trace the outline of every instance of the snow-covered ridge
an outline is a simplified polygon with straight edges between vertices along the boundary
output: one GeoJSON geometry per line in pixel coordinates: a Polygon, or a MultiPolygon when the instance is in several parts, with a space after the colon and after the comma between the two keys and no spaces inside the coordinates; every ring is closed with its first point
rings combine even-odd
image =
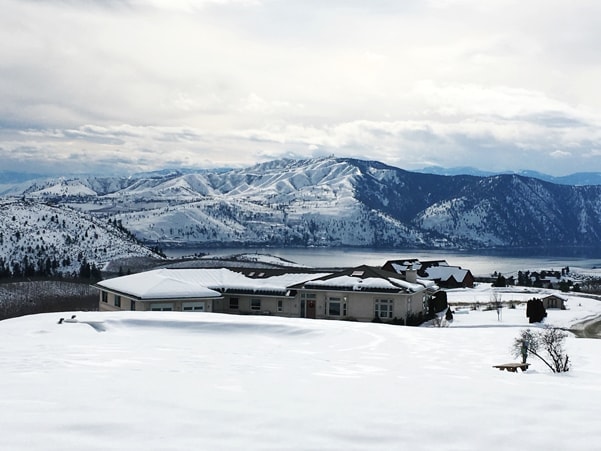
{"type": "Polygon", "coordinates": [[[329,157],[309,160],[279,160],[227,171],[171,172],[131,177],[86,177],[36,181],[26,188],[19,186],[7,192],[28,198],[58,202],[95,215],[119,220],[140,239],[149,243],[205,245],[234,245],[409,247],[445,247],[454,248],[584,246],[598,246],[601,241],[601,186],[563,186],[514,174],[485,177],[463,176],[447,176],[413,173],[372,161],[329,157]]]}
{"type": "Polygon", "coordinates": [[[54,206],[39,202],[8,200],[0,200],[0,271],[7,271],[21,275],[39,274],[44,275],[70,275],[79,271],[84,261],[99,268],[104,264],[116,258],[139,256],[159,258],[155,253],[138,243],[124,231],[115,225],[64,206],[54,206]]]}

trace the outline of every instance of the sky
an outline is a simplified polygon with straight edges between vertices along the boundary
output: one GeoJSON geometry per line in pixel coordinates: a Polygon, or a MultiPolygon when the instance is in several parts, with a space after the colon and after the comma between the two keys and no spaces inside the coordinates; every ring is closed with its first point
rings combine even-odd
{"type": "Polygon", "coordinates": [[[128,173],[168,168],[242,167],[279,158],[352,157],[379,161],[408,170],[434,165],[446,167],[469,166],[488,171],[533,169],[553,175],[601,170],[601,51],[601,3],[594,0],[553,1],[475,0],[329,0],[3,0],[0,27],[0,170],[46,173],[128,173]]]}

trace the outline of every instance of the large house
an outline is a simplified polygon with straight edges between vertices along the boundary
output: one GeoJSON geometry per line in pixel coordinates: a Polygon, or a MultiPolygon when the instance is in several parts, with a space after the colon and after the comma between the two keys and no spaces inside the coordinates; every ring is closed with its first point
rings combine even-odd
{"type": "Polygon", "coordinates": [[[386,321],[396,319],[406,322],[408,318],[424,314],[430,297],[437,288],[432,282],[418,279],[415,272],[410,271],[404,276],[368,266],[359,267],[334,273],[316,272],[283,272],[271,274],[263,270],[240,272],[225,268],[213,269],[159,269],[100,281],[94,286],[100,291],[99,310],[104,311],[129,310],[156,311],[201,311],[238,314],[256,314],[306,318],[337,319],[352,319],[360,321],[370,321],[376,318],[386,321]]]}
{"type": "Polygon", "coordinates": [[[392,260],[388,261],[383,265],[382,269],[404,275],[408,268],[416,270],[419,278],[432,281],[442,288],[453,288],[466,287],[473,288],[475,279],[470,270],[462,268],[458,266],[451,266],[444,260],[421,261],[417,259],[406,259],[402,260],[392,260]]]}

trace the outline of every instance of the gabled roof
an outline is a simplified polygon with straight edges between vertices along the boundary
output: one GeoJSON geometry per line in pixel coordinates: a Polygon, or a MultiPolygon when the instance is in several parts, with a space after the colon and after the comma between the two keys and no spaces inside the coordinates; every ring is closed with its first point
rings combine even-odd
{"type": "Polygon", "coordinates": [[[432,266],[426,268],[424,276],[429,279],[443,281],[447,281],[453,278],[458,282],[461,283],[465,278],[469,272],[469,270],[463,269],[461,267],[449,266],[432,266]]]}
{"type": "Polygon", "coordinates": [[[402,274],[410,267],[417,270],[418,275],[423,278],[430,280],[435,280],[445,282],[454,278],[457,282],[462,283],[467,275],[470,274],[470,270],[455,266],[451,266],[444,260],[435,260],[422,262],[417,259],[406,259],[402,260],[393,260],[389,261],[384,265],[392,267],[395,272],[402,274]]]}
{"type": "Polygon", "coordinates": [[[387,292],[416,292],[424,290],[424,284],[407,282],[403,277],[398,274],[394,273],[370,266],[365,265],[345,270],[307,281],[294,287],[309,289],[329,289],[352,291],[387,292]]]}
{"type": "Polygon", "coordinates": [[[565,302],[567,302],[569,298],[567,296],[556,294],[551,294],[542,298],[543,300],[545,299],[549,299],[556,298],[561,300],[565,302]]]}

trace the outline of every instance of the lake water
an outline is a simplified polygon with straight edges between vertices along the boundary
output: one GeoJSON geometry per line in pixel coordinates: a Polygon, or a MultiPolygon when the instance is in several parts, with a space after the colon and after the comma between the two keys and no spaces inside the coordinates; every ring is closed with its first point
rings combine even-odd
{"type": "Polygon", "coordinates": [[[225,248],[217,249],[195,248],[176,248],[166,249],[165,253],[172,258],[202,253],[219,256],[243,253],[256,253],[274,255],[306,266],[328,268],[351,267],[363,264],[381,266],[388,260],[408,258],[417,258],[421,260],[435,260],[444,259],[451,265],[469,269],[476,276],[487,276],[496,271],[505,274],[523,270],[560,270],[565,266],[588,269],[601,268],[601,249],[580,248],[576,249],[539,249],[466,251],[396,249],[395,250],[346,248],[225,248]]]}

